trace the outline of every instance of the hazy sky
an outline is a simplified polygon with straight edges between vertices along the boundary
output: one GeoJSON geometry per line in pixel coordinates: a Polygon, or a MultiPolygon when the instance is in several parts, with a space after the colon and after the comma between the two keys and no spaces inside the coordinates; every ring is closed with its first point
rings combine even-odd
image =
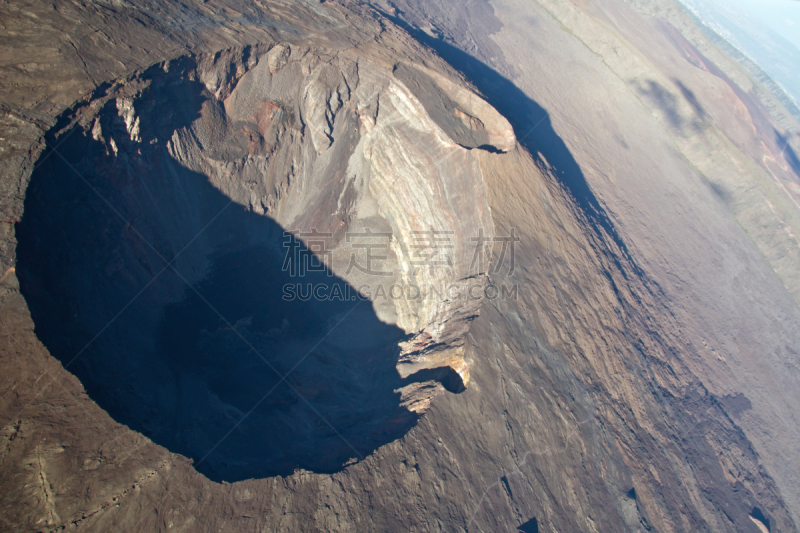
{"type": "Polygon", "coordinates": [[[800,49],[800,0],[727,0],[727,1],[760,20],[800,49]]]}

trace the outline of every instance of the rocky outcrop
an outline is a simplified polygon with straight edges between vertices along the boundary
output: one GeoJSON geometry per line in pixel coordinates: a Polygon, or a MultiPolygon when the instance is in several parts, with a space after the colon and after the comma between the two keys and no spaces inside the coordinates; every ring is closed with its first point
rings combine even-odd
{"type": "Polygon", "coordinates": [[[206,55],[178,57],[113,85],[69,116],[67,128],[48,133],[64,140],[67,155],[40,167],[32,176],[26,213],[20,225],[19,268],[22,292],[28,297],[44,343],[66,365],[72,365],[71,347],[89,343],[73,370],[111,414],[168,447],[194,458],[212,479],[230,479],[289,473],[296,467],[331,472],[407,432],[442,391],[462,392],[469,382],[469,366],[463,357],[466,334],[484,299],[493,226],[477,152],[509,150],[515,141],[509,123],[476,96],[456,95],[484,133],[479,147],[460,146],[432,117],[455,110],[425,106],[379,57],[355,56],[286,42],[230,49],[206,55]],[[215,447],[218,429],[237,417],[243,421],[236,436],[215,447]],[[270,399],[251,414],[262,402],[254,392],[239,392],[233,376],[250,372],[252,387],[270,399]],[[261,426],[285,426],[285,432],[257,449],[261,426]],[[329,427],[315,429],[311,418],[336,421],[345,446],[329,427]],[[119,307],[127,312],[111,325],[101,323],[119,307]],[[98,193],[92,201],[80,201],[86,184],[98,193]],[[107,378],[118,368],[126,368],[123,380],[107,378]],[[185,314],[202,301],[212,314],[197,310],[185,314]],[[81,224],[88,228],[86,235],[72,236],[81,224]],[[71,179],[57,183],[52,180],[64,173],[71,179]],[[348,336],[362,329],[358,343],[348,336]],[[182,384],[168,393],[170,380],[182,384]]]}
{"type": "MultiPolygon", "coordinates": [[[[400,372],[403,377],[426,368],[452,366],[466,378],[466,363],[455,355],[482,300],[493,228],[477,157],[471,147],[507,151],[514,147],[514,135],[508,122],[479,97],[437,73],[438,83],[465,108],[422,103],[403,81],[408,67],[389,68],[377,62],[340,55],[327,60],[314,51],[277,46],[289,60],[279,71],[271,60],[274,48],[267,52],[267,60],[246,72],[223,103],[228,122],[263,122],[257,115],[264,106],[285,106],[297,119],[293,131],[276,142],[283,154],[293,153],[292,176],[283,176],[287,157],[242,159],[234,165],[207,160],[202,146],[185,146],[179,133],[171,149],[182,164],[210,176],[211,181],[228,196],[256,211],[262,210],[286,228],[302,233],[325,228],[334,234],[328,247],[332,269],[355,287],[361,287],[380,300],[375,307],[381,319],[397,325],[414,338],[402,345],[400,372]],[[459,133],[440,125],[442,116],[449,114],[450,122],[462,120],[472,112],[484,138],[468,147],[458,144],[459,133]],[[370,271],[353,266],[365,261],[363,232],[381,233],[382,228],[391,230],[370,245],[388,244],[386,259],[370,271]],[[257,176],[245,189],[241,175],[257,176]],[[444,350],[448,356],[432,354],[444,350]]],[[[201,123],[198,138],[208,137],[217,124],[201,123]]]]}
{"type": "Polygon", "coordinates": [[[798,310],[710,188],[675,149],[671,134],[723,123],[736,113],[696,87],[717,88],[713,75],[695,68],[656,19],[643,19],[619,0],[589,3],[500,1],[355,3],[213,0],[203,3],[82,3],[60,0],[54,5],[0,5],[19,63],[0,65],[4,95],[0,157],[3,197],[0,295],[2,427],[0,513],[11,530],[536,531],[794,531],[792,470],[793,448],[798,310]],[[628,85],[613,69],[667,50],[646,62],[675,72],[689,92],[669,96],[659,80],[628,85]],[[709,116],[688,121],[691,93],[709,116]],[[419,43],[431,44],[477,88],[419,43]],[[682,129],[667,129],[672,104],[682,129]],[[504,287],[513,291],[503,299],[489,296],[504,287]],[[431,285],[425,298],[413,291],[431,285]]]}

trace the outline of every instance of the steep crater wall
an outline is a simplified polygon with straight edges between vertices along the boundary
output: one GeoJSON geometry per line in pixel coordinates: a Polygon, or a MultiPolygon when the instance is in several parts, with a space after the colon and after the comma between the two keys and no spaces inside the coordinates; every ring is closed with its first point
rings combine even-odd
{"type": "MultiPolygon", "coordinates": [[[[497,117],[455,98],[444,110],[420,101],[394,73],[396,66],[293,45],[277,44],[172,60],[111,86],[101,97],[75,108],[49,135],[55,149],[44,153],[32,177],[18,234],[18,275],[40,337],[51,352],[81,379],[90,396],[114,417],[166,447],[195,459],[196,468],[216,481],[289,474],[297,468],[333,473],[408,432],[439,392],[463,390],[470,378],[462,342],[480,303],[493,228],[477,156],[441,116],[450,112],[463,124],[496,123],[497,117]]],[[[499,144],[493,134],[482,135],[480,146],[499,152],[513,147],[510,126],[499,144]]]]}

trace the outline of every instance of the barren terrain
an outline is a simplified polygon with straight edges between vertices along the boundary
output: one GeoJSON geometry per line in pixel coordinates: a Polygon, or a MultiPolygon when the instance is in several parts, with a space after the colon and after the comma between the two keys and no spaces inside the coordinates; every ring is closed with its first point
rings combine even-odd
{"type": "Polygon", "coordinates": [[[798,438],[800,315],[800,178],[796,154],[799,125],[774,97],[704,36],[672,0],[389,2],[73,2],[0,4],[4,35],[0,49],[2,230],[0,516],[11,531],[796,531],[800,513],[798,438]],[[288,283],[302,295],[291,257],[305,269],[301,282],[349,296],[285,298],[288,283]],[[378,234],[384,240],[374,267],[366,264],[378,234]],[[419,287],[449,287],[421,298],[407,296],[419,287]],[[405,298],[383,297],[377,287],[399,290],[405,298]]]}

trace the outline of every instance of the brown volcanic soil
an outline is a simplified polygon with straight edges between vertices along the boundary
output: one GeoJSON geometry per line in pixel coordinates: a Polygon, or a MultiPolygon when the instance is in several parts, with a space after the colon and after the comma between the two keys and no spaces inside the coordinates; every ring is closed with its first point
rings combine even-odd
{"type": "MultiPolygon", "coordinates": [[[[772,188],[794,178],[787,173],[762,182],[758,164],[783,173],[781,164],[762,163],[773,148],[754,139],[772,119],[756,100],[744,101],[735,88],[716,100],[719,88],[745,82],[694,65],[705,51],[699,42],[688,48],[674,32],[699,40],[666,0],[632,7],[615,0],[596,3],[501,1],[430,6],[401,3],[381,6],[394,22],[358,5],[208,2],[198,6],[176,3],[18,4],[0,6],[7,35],[3,47],[2,175],[4,220],[1,372],[3,443],[0,453],[0,513],[8,530],[179,531],[762,531],[797,530],[798,343],[800,314],[781,269],[767,262],[790,253],[786,240],[767,241],[750,231],[764,217],[759,202],[779,198],[775,212],[793,214],[772,188]],[[254,472],[269,477],[227,483],[213,481],[198,472],[175,442],[154,440],[120,423],[121,413],[110,410],[48,351],[47,309],[20,270],[23,292],[16,277],[17,247],[54,246],[82,226],[57,227],[92,202],[61,182],[66,198],[38,201],[52,190],[33,182],[28,200],[42,225],[26,230],[26,191],[31,175],[49,167],[40,162],[47,132],[69,132],[71,117],[99,117],[113,79],[133,88],[148,67],[183,56],[212,58],[221,97],[240,80],[234,55],[217,51],[286,41],[323,61],[340,54],[386,64],[421,64],[456,81],[459,76],[418,43],[430,44],[510,121],[520,142],[510,153],[462,148],[464,175],[481,177],[496,236],[518,232],[514,270],[497,243],[492,283],[519,286],[517,299],[483,301],[479,313],[436,315],[442,324],[457,324],[442,342],[454,348],[427,355],[452,367],[463,355],[471,378],[465,393],[413,397],[432,406],[415,424],[363,449],[363,460],[328,468],[304,459],[287,465],[302,470],[254,472]],[[725,170],[732,153],[739,158],[750,174],[725,170]]],[[[447,114],[456,98],[437,93],[414,116],[425,122],[424,108],[457,146],[481,146],[484,137],[447,114]]],[[[211,132],[215,161],[266,149],[268,121],[258,114],[247,135],[234,142],[220,130],[211,132]]],[[[248,227],[248,235],[265,235],[253,227],[273,222],[237,196],[236,216],[226,228],[248,227]]],[[[330,123],[328,161],[344,157],[349,118],[330,123]]],[[[77,252],[103,250],[102,229],[86,226],[77,252]]],[[[307,132],[292,146],[313,159],[325,137],[307,132]]],[[[323,185],[306,189],[300,200],[329,216],[334,204],[314,201],[323,185]]],[[[225,184],[209,165],[199,173],[232,198],[241,191],[225,184]]],[[[368,417],[394,419],[383,409],[405,410],[393,396],[368,417]]],[[[330,384],[309,368],[306,396],[330,384]]],[[[276,220],[285,226],[297,204],[283,199],[276,220]]],[[[376,373],[375,385],[392,390],[399,375],[376,373]]],[[[392,313],[377,304],[361,330],[392,313]]],[[[104,281],[65,288],[81,297],[104,281]]],[[[53,309],[84,301],[57,294],[53,309]]],[[[363,330],[339,341],[359,346],[363,330]]],[[[214,287],[214,277],[198,280],[198,291],[214,287]]],[[[333,184],[342,174],[325,170],[319,175],[333,184]]],[[[358,369],[370,371],[369,344],[358,369]]],[[[160,228],[152,216],[141,214],[144,227],[160,228]]],[[[91,139],[92,121],[74,134],[91,139]]],[[[425,354],[410,354],[409,365],[421,365],[425,354]]],[[[775,215],[769,223],[789,226],[786,217],[775,215]]],[[[145,351],[128,341],[131,358],[145,351]]],[[[457,231],[473,231],[464,215],[457,231]]],[[[441,183],[461,183],[444,171],[441,183]]],[[[353,220],[366,212],[354,201],[353,220]]],[[[48,260],[34,254],[27,268],[48,260]]],[[[338,377],[338,389],[348,387],[347,377],[338,377]]],[[[80,162],[78,149],[64,158],[80,162]]],[[[93,311],[90,297],[80,310],[93,311]]]]}

